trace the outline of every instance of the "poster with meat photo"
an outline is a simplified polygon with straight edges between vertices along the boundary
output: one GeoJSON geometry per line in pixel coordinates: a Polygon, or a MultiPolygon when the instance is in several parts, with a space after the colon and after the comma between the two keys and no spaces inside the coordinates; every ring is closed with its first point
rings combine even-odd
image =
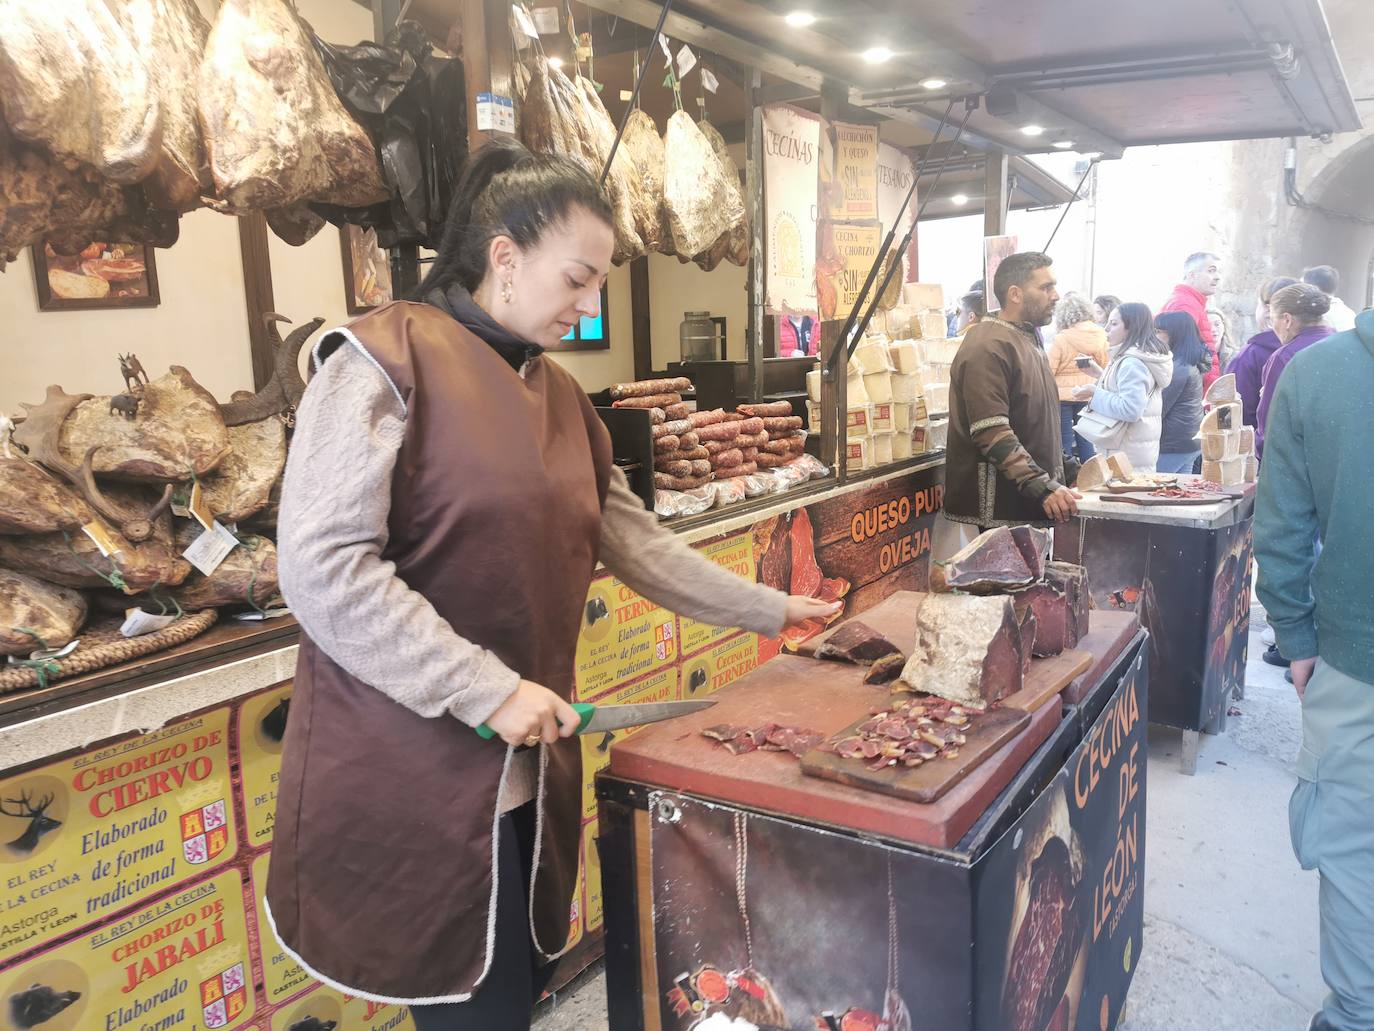
{"type": "Polygon", "coordinates": [[[977,867],[977,932],[975,950],[979,981],[976,1028],[986,1031],[1111,1031],[1119,1018],[1142,945],[1145,838],[1145,766],[1147,759],[1147,666],[1139,657],[1128,669],[1114,695],[1057,777],[977,867]]]}
{"type": "Polygon", "coordinates": [[[1234,688],[1243,684],[1248,652],[1248,639],[1252,590],[1253,540],[1248,525],[1240,524],[1218,530],[1215,541],[1217,559],[1208,620],[1208,660],[1204,683],[1204,697],[1215,702],[1217,706],[1227,704],[1234,688]]]}
{"type": "Polygon", "coordinates": [[[72,253],[57,253],[49,242],[31,249],[40,311],[50,311],[157,307],[160,301],[153,248],[141,243],[95,240],[72,253]]]}
{"type": "Polygon", "coordinates": [[[391,272],[387,255],[378,244],[375,230],[349,224],[341,229],[343,270],[346,293],[346,307],[349,314],[361,314],[392,300],[391,272]]]}

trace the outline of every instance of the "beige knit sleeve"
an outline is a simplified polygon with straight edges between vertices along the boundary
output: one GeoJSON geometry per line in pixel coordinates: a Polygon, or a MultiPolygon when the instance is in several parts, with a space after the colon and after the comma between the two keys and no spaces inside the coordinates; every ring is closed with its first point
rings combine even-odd
{"type": "Polygon", "coordinates": [[[771,637],[780,633],[785,621],[786,595],[766,585],[750,582],[704,558],[675,533],[662,527],[629,487],[623,473],[614,467],[603,515],[600,561],[625,584],[649,599],[677,613],[717,626],[740,627],[771,637]]]}
{"type": "Polygon", "coordinates": [[[405,412],[380,370],[355,345],[339,347],[310,382],[299,407],[282,492],[278,539],[280,585],[289,606],[312,642],[349,673],[426,718],[450,714],[473,726],[482,723],[516,690],[520,677],[490,652],[457,634],[429,601],[399,578],[394,563],[381,557],[387,543],[392,473],[405,430],[405,412]]]}

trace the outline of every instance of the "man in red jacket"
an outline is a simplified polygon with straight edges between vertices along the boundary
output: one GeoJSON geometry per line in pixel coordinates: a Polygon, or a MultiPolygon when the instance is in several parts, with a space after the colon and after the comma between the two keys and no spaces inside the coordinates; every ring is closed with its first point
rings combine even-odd
{"type": "Polygon", "coordinates": [[[1159,312],[1184,311],[1192,317],[1212,358],[1212,369],[1203,376],[1204,391],[1221,375],[1218,348],[1207,314],[1208,298],[1216,293],[1221,277],[1221,263],[1217,255],[1207,252],[1196,252],[1185,260],[1183,278],[1159,312]]]}

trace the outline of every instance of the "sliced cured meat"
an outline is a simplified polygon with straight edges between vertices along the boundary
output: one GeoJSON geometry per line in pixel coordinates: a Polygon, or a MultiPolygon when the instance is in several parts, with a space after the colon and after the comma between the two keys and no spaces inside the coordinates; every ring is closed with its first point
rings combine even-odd
{"type": "Polygon", "coordinates": [[[790,594],[815,598],[819,593],[823,575],[816,560],[813,530],[809,514],[805,508],[799,508],[793,514],[791,530],[792,544],[792,570],[790,594]]]}
{"type": "Polygon", "coordinates": [[[882,658],[900,653],[899,649],[881,634],[860,620],[852,619],[841,625],[817,648],[815,655],[817,659],[830,659],[864,665],[869,665],[882,658]]]}
{"type": "Polygon", "coordinates": [[[704,736],[722,742],[730,740],[742,734],[746,728],[734,725],[723,724],[705,728],[700,732],[704,736]]]}
{"type": "Polygon", "coordinates": [[[1060,837],[1050,837],[1031,866],[1028,906],[1011,950],[1002,1001],[1003,1022],[1008,1031],[1042,1031],[1060,1004],[1069,978],[1080,935],[1078,915],[1074,903],[1074,880],[1068,847],[1060,837]]]}
{"type": "Polygon", "coordinates": [[[979,710],[1000,699],[1022,689],[1024,670],[1021,629],[1010,597],[986,597],[958,594],[927,594],[917,608],[916,637],[911,656],[902,671],[902,681],[921,690],[979,710]]]}
{"type": "Polygon", "coordinates": [[[897,678],[900,674],[907,657],[899,650],[875,660],[864,678],[864,682],[870,684],[886,684],[897,678]]]}

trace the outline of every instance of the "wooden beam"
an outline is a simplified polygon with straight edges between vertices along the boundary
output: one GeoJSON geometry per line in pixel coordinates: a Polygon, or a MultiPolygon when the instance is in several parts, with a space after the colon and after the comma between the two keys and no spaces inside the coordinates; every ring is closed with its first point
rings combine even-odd
{"type": "Polygon", "coordinates": [[[1005,234],[1007,221],[1008,193],[1008,176],[1009,158],[1005,151],[995,149],[987,151],[985,164],[984,215],[984,236],[997,236],[1005,234]]]}
{"type": "Polygon", "coordinates": [[[751,402],[760,401],[763,389],[763,364],[766,348],[763,332],[764,328],[765,285],[764,278],[764,190],[763,105],[756,100],[762,84],[761,72],[753,70],[746,93],[746,126],[745,205],[751,231],[750,256],[747,268],[747,312],[746,351],[748,358],[748,397],[751,402]]]}
{"type": "MultiPolygon", "coordinates": [[[[485,92],[513,99],[512,78],[513,67],[512,44],[508,26],[511,8],[509,4],[498,0],[459,0],[458,15],[461,49],[467,89],[469,152],[476,151],[495,134],[477,129],[477,94],[485,92]]],[[[520,113],[516,110],[517,130],[520,113]]]]}
{"type": "Polygon", "coordinates": [[[254,387],[255,391],[264,387],[272,377],[275,364],[275,350],[267,331],[264,315],[274,310],[274,296],[265,216],[261,212],[239,217],[239,235],[254,387]]]}
{"type": "Polygon", "coordinates": [[[649,260],[647,256],[642,256],[630,262],[630,293],[634,374],[635,379],[640,380],[651,378],[653,370],[649,278],[649,260]]]}
{"type": "MultiPolygon", "coordinates": [[[[844,347],[839,337],[843,324],[842,320],[821,321],[817,328],[819,339],[817,351],[822,371],[821,384],[821,407],[822,417],[820,453],[821,462],[832,469],[841,483],[846,479],[843,445],[847,435],[847,364],[841,363],[837,375],[831,375],[835,350],[844,347]]],[[[829,121],[837,117],[845,106],[847,92],[841,84],[829,80],[822,85],[820,113],[824,120],[821,131],[827,133],[829,121]]],[[[818,220],[818,231],[822,224],[818,220]]]]}

